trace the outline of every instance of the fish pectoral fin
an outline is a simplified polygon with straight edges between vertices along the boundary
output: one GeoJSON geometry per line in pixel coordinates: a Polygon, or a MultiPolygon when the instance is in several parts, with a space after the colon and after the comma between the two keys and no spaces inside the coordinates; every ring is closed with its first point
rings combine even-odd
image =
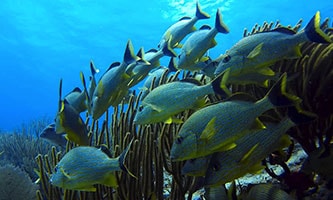
{"type": "Polygon", "coordinates": [[[174,48],[182,48],[183,46],[184,45],[177,42],[174,46],[174,48]]]}
{"type": "Polygon", "coordinates": [[[202,132],[200,136],[200,139],[203,140],[207,141],[211,140],[213,136],[214,136],[217,131],[215,127],[215,125],[216,117],[213,117],[207,124],[205,128],[202,132]]]}
{"type": "Polygon", "coordinates": [[[268,76],[274,76],[275,74],[275,72],[271,69],[269,67],[265,67],[258,70],[259,75],[260,74],[268,76]]]}
{"type": "Polygon", "coordinates": [[[251,148],[250,150],[246,152],[240,161],[240,163],[245,164],[248,160],[250,156],[258,146],[260,144],[258,143],[252,147],[251,148]]]}
{"type": "Polygon", "coordinates": [[[164,123],[169,124],[173,123],[180,124],[184,123],[182,120],[175,117],[170,117],[164,121],[164,123]]]}
{"type": "Polygon", "coordinates": [[[184,121],[176,117],[173,117],[171,118],[173,123],[180,124],[184,123],[184,121]]]}
{"type": "Polygon", "coordinates": [[[290,53],[288,53],[286,58],[289,59],[293,59],[300,58],[302,55],[300,47],[300,45],[296,45],[292,50],[290,53]]]}
{"type": "Polygon", "coordinates": [[[60,169],[61,172],[66,178],[71,179],[71,177],[68,173],[67,174],[61,166],[60,169]]]}
{"type": "Polygon", "coordinates": [[[96,89],[97,89],[97,97],[101,97],[103,95],[104,91],[104,87],[102,81],[99,81],[99,82],[96,89]]]}
{"type": "Polygon", "coordinates": [[[259,118],[256,118],[250,128],[254,130],[261,130],[266,128],[266,126],[261,122],[259,118]]]}
{"type": "Polygon", "coordinates": [[[202,57],[201,57],[199,61],[202,62],[204,62],[210,59],[209,58],[208,56],[204,56],[202,57]]]}
{"type": "Polygon", "coordinates": [[[112,187],[118,187],[118,183],[116,177],[114,173],[109,173],[109,175],[108,173],[102,183],[104,185],[112,187]]]}
{"type": "Polygon", "coordinates": [[[255,47],[247,56],[248,59],[252,59],[259,55],[260,55],[262,48],[262,47],[264,43],[261,43],[255,47]]]}
{"type": "Polygon", "coordinates": [[[163,122],[166,124],[171,124],[172,122],[172,118],[170,117],[163,122]]]}
{"type": "Polygon", "coordinates": [[[224,143],[223,145],[219,145],[216,150],[213,151],[215,152],[222,152],[227,151],[233,149],[237,147],[237,144],[233,142],[229,143],[224,143]]]}
{"type": "Polygon", "coordinates": [[[220,88],[225,92],[227,96],[231,96],[231,91],[228,89],[227,84],[230,74],[230,68],[227,69],[222,72],[223,73],[222,78],[220,84],[220,88]]]}
{"type": "Polygon", "coordinates": [[[206,104],[206,99],[204,98],[199,98],[201,99],[197,100],[193,106],[193,109],[199,109],[203,108],[206,104]]]}
{"type": "Polygon", "coordinates": [[[147,106],[151,107],[154,111],[158,112],[162,112],[164,110],[161,108],[157,105],[152,104],[148,103],[147,102],[147,106]]]}

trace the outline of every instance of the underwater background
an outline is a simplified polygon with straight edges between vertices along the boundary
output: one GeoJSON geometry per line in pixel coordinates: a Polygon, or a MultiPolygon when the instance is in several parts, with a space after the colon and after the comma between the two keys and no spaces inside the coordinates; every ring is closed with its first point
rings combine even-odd
{"type": "MultiPolygon", "coordinates": [[[[3,0],[0,6],[0,49],[1,69],[0,73],[1,113],[0,128],[1,132],[10,131],[19,127],[22,123],[26,123],[44,116],[53,120],[57,112],[59,80],[63,78],[63,94],[69,93],[76,86],[83,88],[78,72],[82,71],[86,74],[90,74],[88,61],[93,60],[97,68],[101,71],[97,76],[97,80],[113,61],[121,61],[126,41],[131,38],[136,51],[143,46],[145,50],[156,48],[161,36],[168,27],[184,16],[192,17],[195,10],[195,1],[157,0],[139,0],[135,2],[127,0],[99,1],[43,1],[33,0],[29,1],[11,0],[3,0]]],[[[279,20],[283,24],[295,25],[301,17],[304,21],[303,26],[319,9],[322,19],[333,16],[333,2],[325,0],[294,1],[280,0],[276,1],[240,0],[200,0],[202,9],[213,16],[217,8],[221,9],[224,21],[230,29],[230,34],[220,34],[216,35],[217,46],[209,50],[209,55],[214,58],[223,53],[242,37],[244,28],[251,29],[254,24],[279,20]]],[[[195,27],[199,27],[203,24],[214,25],[214,17],[199,21],[195,27]]],[[[161,64],[167,65],[168,60],[162,57],[161,64]]]]}
{"type": "Polygon", "coordinates": [[[329,1],[221,1],[135,1],[122,0],[106,1],[5,1],[0,6],[0,56],[2,65],[0,75],[1,106],[0,135],[0,200],[25,199],[49,200],[54,199],[198,199],[271,199],[271,192],[279,199],[333,199],[333,105],[333,30],[332,25],[333,3],[329,1]],[[193,49],[187,53],[185,48],[174,48],[175,32],[162,37],[169,41],[158,47],[162,34],[185,15],[200,20],[194,25],[197,29],[206,24],[214,28],[208,31],[206,27],[185,37],[181,43],[187,42],[196,32],[209,33],[200,46],[196,39],[193,49]],[[160,66],[168,66],[170,56],[175,56],[176,51],[178,71],[164,71],[159,80],[146,85],[135,82],[145,76],[146,58],[154,67],[159,66],[149,55],[162,56],[160,66]],[[251,41],[239,49],[249,51],[246,57],[239,56],[239,63],[219,72],[229,64],[237,61],[237,53],[242,54],[234,44],[240,41],[251,41]],[[187,71],[199,60],[207,57],[214,58],[201,63],[205,69],[200,72],[187,71]],[[198,55],[205,46],[214,45],[213,36],[217,31],[216,46],[208,50],[204,57],[198,55]],[[76,87],[83,89],[83,73],[90,92],[70,92],[76,87]],[[183,56],[187,58],[192,56],[194,60],[181,66],[183,56]],[[272,57],[274,62],[261,60],[256,56],[272,57]],[[93,65],[100,71],[94,77],[93,65]],[[255,70],[246,68],[246,64],[255,66],[255,70]],[[256,40],[264,42],[251,46],[256,40]],[[126,95],[129,88],[136,91],[126,95]],[[94,78],[98,84],[95,90],[94,78]],[[160,49],[154,52],[148,49],[160,49]],[[121,62],[117,68],[116,61],[121,62]],[[208,72],[213,68],[214,74],[208,72]]]}

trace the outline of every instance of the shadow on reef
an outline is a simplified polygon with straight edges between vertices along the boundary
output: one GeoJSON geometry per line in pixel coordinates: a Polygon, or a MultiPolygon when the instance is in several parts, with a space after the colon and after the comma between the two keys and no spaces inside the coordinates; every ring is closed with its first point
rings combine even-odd
{"type": "MultiPolygon", "coordinates": [[[[182,124],[171,124],[159,123],[146,126],[134,125],[133,120],[139,105],[140,95],[132,94],[128,104],[123,103],[114,109],[114,113],[103,121],[103,126],[99,127],[97,121],[89,122],[90,118],[86,118],[86,124],[89,129],[90,146],[106,144],[108,148],[114,149],[114,157],[118,156],[134,138],[134,142],[126,159],[126,167],[138,178],[136,179],[125,173],[115,172],[119,185],[116,189],[97,184],[97,192],[83,192],[58,188],[51,185],[49,179],[55,166],[60,160],[63,154],[53,147],[49,155],[38,155],[36,159],[40,174],[40,189],[37,193],[38,199],[64,199],[68,200],[73,199],[176,199],[185,199],[186,193],[189,200],[198,188],[200,178],[184,176],[180,173],[185,162],[171,162],[169,156],[172,143],[182,124]],[[167,178],[171,175],[172,179],[167,178]]],[[[309,124],[298,126],[288,131],[289,135],[303,147],[307,154],[324,147],[327,154],[331,151],[330,146],[333,128],[333,107],[331,103],[333,99],[333,44],[326,45],[307,42],[301,45],[302,55],[301,59],[285,60],[275,63],[271,68],[277,72],[288,72],[287,90],[303,99],[302,107],[318,115],[318,119],[309,124]]],[[[263,88],[256,86],[242,86],[232,85],[232,92],[244,91],[258,99],[262,98],[267,92],[267,88],[263,88]]],[[[193,74],[180,75],[179,71],[169,77],[164,74],[159,84],[174,81],[180,76],[193,76],[193,74]]],[[[284,108],[269,112],[278,119],[284,117],[284,108]]],[[[261,27],[255,27],[251,33],[270,29],[272,25],[267,24],[261,27]]],[[[185,111],[178,116],[185,121],[191,115],[193,111],[185,111]]],[[[288,158],[281,158],[279,164],[283,166],[288,174],[288,169],[285,164],[288,158]]],[[[209,95],[207,101],[212,102],[219,101],[218,97],[209,95]]],[[[333,40],[333,32],[331,28],[323,27],[329,35],[333,40]]],[[[66,153],[74,147],[72,143],[67,142],[66,153]]],[[[283,176],[278,176],[273,173],[271,175],[283,182],[283,176]]],[[[301,22],[293,28],[297,31],[301,22]]],[[[288,187],[296,189],[292,184],[288,187]]],[[[310,172],[311,176],[317,171],[310,172]]],[[[243,35],[248,35],[246,31],[243,35]]],[[[305,190],[309,188],[301,188],[305,190]]]]}

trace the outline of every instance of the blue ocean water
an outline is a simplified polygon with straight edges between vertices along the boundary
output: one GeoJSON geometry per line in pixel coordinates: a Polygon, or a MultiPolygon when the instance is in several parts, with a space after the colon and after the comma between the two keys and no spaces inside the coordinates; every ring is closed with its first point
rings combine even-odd
{"type": "MultiPolygon", "coordinates": [[[[146,50],[156,47],[165,30],[183,16],[194,16],[195,10],[195,1],[181,0],[138,0],[134,2],[129,0],[74,1],[10,0],[2,0],[0,7],[0,49],[1,69],[0,74],[1,110],[0,131],[9,131],[18,127],[23,123],[45,116],[53,118],[57,112],[58,100],[59,80],[63,78],[63,95],[69,92],[76,86],[82,88],[79,75],[81,70],[88,76],[90,74],[89,63],[91,59],[101,71],[96,77],[100,77],[112,62],[121,61],[127,40],[131,38],[136,52],[141,46],[146,50]]],[[[224,21],[230,29],[230,33],[226,35],[221,34],[216,37],[218,45],[209,51],[209,55],[213,58],[223,53],[242,37],[244,28],[251,29],[254,24],[279,20],[284,25],[294,25],[303,17],[303,28],[317,10],[321,11],[322,19],[333,16],[333,1],[323,0],[302,0],[272,0],[268,1],[252,0],[200,0],[202,9],[212,15],[211,19],[198,21],[196,28],[204,24],[214,25],[216,9],[221,8],[224,21]]],[[[162,59],[162,64],[167,65],[168,60],[162,59]]]]}

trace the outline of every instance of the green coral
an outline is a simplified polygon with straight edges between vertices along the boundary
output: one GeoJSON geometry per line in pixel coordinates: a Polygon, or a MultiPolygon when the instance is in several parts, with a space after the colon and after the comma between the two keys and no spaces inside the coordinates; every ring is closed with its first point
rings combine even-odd
{"type": "Polygon", "coordinates": [[[0,166],[0,200],[21,200],[23,199],[28,200],[32,200],[36,199],[36,192],[38,188],[38,186],[34,183],[32,181],[28,175],[28,174],[23,171],[19,168],[9,164],[2,166],[0,166]]]}

